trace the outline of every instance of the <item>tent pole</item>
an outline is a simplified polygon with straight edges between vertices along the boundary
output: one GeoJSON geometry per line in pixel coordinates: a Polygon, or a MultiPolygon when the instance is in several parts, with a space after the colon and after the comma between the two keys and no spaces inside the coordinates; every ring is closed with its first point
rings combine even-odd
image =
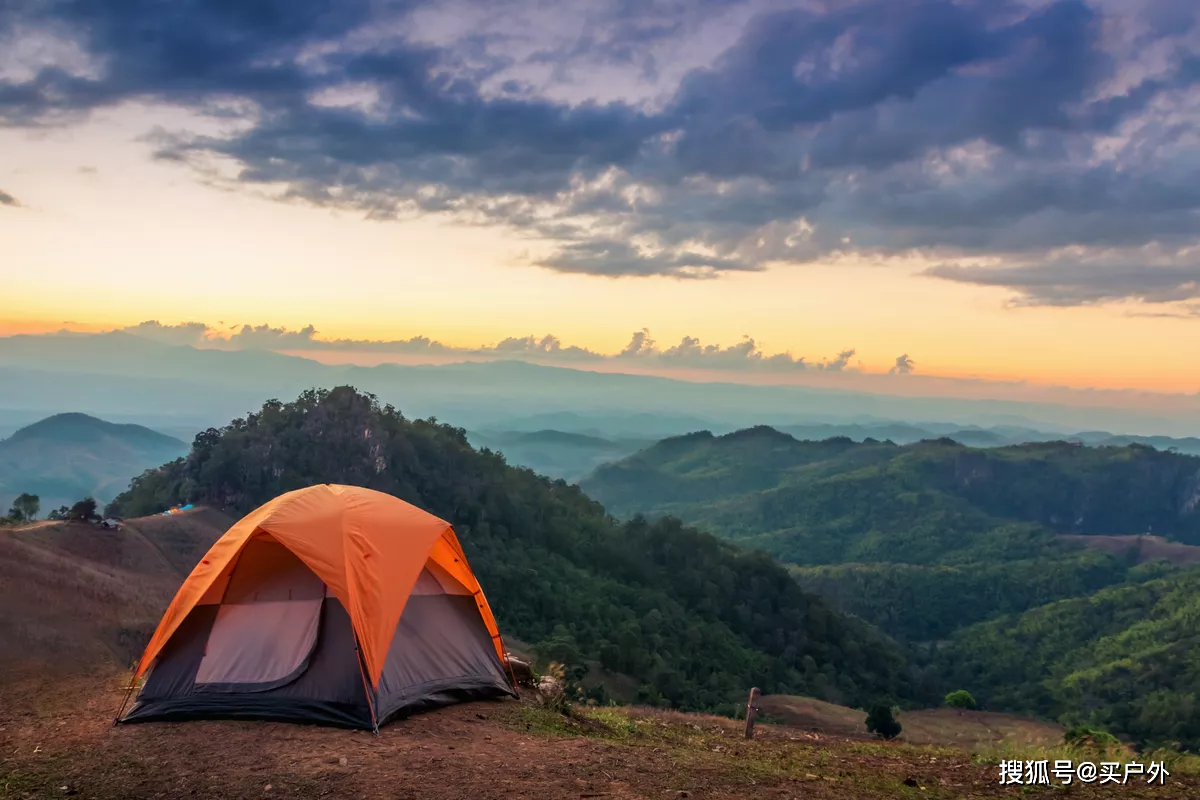
{"type": "MultiPolygon", "coordinates": [[[[509,653],[497,626],[497,631],[495,638],[499,642],[502,653],[502,658],[503,666],[507,668],[510,685],[515,695],[519,696],[518,688],[515,673],[508,658],[509,653]]],[[[486,600],[483,595],[481,586],[474,593],[477,605],[482,613],[486,600]]]]}
{"type": "Polygon", "coordinates": [[[355,646],[357,659],[360,669],[360,675],[362,679],[367,702],[372,724],[372,731],[375,736],[379,736],[379,729],[375,707],[377,704],[377,698],[372,691],[368,681],[361,649],[359,648],[357,634],[355,634],[355,646]]]}

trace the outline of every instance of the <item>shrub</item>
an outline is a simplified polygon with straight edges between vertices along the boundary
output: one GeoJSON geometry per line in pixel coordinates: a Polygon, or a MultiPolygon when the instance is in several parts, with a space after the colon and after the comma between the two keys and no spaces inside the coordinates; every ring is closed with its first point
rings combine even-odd
{"type": "Polygon", "coordinates": [[[902,730],[902,726],[895,718],[889,705],[880,704],[874,706],[869,710],[866,722],[866,727],[868,731],[884,739],[892,739],[899,735],[902,730]]]}
{"type": "Polygon", "coordinates": [[[74,504],[69,510],[67,514],[67,519],[74,521],[91,521],[97,517],[97,501],[93,498],[89,497],[74,504]]]}

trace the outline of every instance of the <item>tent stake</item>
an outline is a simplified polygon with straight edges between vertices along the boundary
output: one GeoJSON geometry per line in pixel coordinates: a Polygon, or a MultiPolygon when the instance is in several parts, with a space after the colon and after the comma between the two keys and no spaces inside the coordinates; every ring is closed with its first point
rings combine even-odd
{"type": "Polygon", "coordinates": [[[135,687],[135,680],[131,677],[129,685],[123,699],[121,706],[113,720],[112,727],[114,727],[118,724],[130,697],[135,687]]]}

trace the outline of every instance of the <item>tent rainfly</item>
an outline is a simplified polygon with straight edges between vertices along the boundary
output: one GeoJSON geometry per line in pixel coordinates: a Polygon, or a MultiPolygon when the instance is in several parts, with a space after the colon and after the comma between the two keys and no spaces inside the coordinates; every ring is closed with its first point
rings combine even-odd
{"type": "Polygon", "coordinates": [[[278,720],[377,730],[380,724],[421,710],[467,700],[516,695],[503,665],[504,648],[490,608],[449,523],[392,496],[355,486],[318,485],[281,495],[242,518],[217,541],[191,572],[166,610],[137,667],[133,681],[147,677],[132,707],[118,713],[117,722],[219,718],[278,720]]]}

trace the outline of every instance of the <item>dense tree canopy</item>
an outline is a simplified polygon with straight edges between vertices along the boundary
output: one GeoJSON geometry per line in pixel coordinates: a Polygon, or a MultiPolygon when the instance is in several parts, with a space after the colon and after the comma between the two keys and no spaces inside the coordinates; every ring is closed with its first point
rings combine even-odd
{"type": "Polygon", "coordinates": [[[1137,446],[1086,447],[1060,442],[980,449],[938,439],[906,446],[839,439],[805,443],[769,428],[753,428],[718,438],[703,432],[667,440],[595,473],[582,483],[587,491],[620,513],[672,514],[750,549],[759,548],[784,561],[803,586],[909,644],[910,661],[944,691],[963,689],[989,709],[1025,711],[1121,733],[1139,742],[1200,746],[1200,573],[1154,563],[1136,565],[1136,555],[1094,551],[1060,534],[1108,535],[1153,533],[1183,543],[1200,543],[1200,458],[1137,446]]]}
{"type": "Polygon", "coordinates": [[[321,482],[352,484],[389,492],[453,523],[504,630],[557,655],[598,661],[607,670],[632,676],[640,686],[636,700],[685,708],[729,709],[752,684],[771,692],[798,692],[852,704],[914,696],[900,648],[866,624],[833,611],[819,599],[802,591],[787,571],[762,554],[742,552],[670,519],[651,523],[639,517],[619,525],[576,487],[507,466],[499,454],[471,449],[463,431],[431,420],[408,420],[390,406],[381,408],[372,397],[346,387],[304,393],[293,403],[267,402],[258,413],[197,435],[189,456],[138,477],[113,506],[126,516],[152,513],[181,502],[197,502],[244,513],[282,492],[321,482]]]}
{"type": "Polygon", "coordinates": [[[987,707],[1019,710],[1108,729],[1149,745],[1168,744],[1200,750],[1200,570],[1189,569],[1152,580],[1108,588],[1091,596],[1058,601],[1021,614],[1006,616],[961,630],[938,655],[939,670],[948,680],[965,687],[987,707]]]}
{"type": "Polygon", "coordinates": [[[985,449],[967,447],[943,438],[902,446],[871,441],[856,443],[846,438],[802,442],[766,426],[717,437],[705,432],[668,439],[615,464],[602,467],[582,483],[585,490],[618,514],[673,515],[749,548],[760,549],[791,565],[801,584],[907,642],[939,640],[962,626],[1061,599],[1083,595],[1124,581],[1128,562],[1063,539],[1059,533],[1122,534],[1153,532],[1185,542],[1200,542],[1200,458],[1158,451],[1139,445],[1094,448],[1054,442],[985,449]]]}

